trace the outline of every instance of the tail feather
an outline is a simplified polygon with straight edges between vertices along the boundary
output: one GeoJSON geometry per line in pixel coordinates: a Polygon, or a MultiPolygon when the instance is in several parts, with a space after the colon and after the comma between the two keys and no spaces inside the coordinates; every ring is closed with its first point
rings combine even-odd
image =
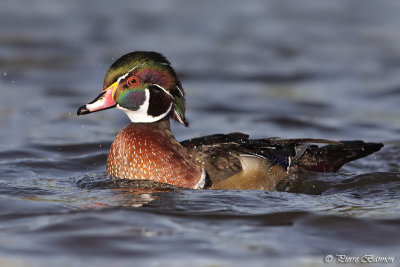
{"type": "Polygon", "coordinates": [[[383,146],[383,143],[366,143],[362,141],[341,141],[339,145],[328,145],[320,147],[314,146],[310,146],[304,154],[294,163],[300,170],[318,172],[334,172],[340,169],[345,164],[349,162],[369,155],[380,150],[383,146]]]}

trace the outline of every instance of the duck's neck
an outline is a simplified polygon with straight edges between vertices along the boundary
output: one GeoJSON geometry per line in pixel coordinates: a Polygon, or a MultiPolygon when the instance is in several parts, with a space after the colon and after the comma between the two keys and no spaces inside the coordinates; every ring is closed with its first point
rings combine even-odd
{"type": "Polygon", "coordinates": [[[171,132],[169,119],[164,119],[159,121],[151,123],[131,123],[120,132],[115,139],[111,147],[107,162],[107,173],[112,176],[118,178],[124,178],[137,180],[142,179],[171,184],[182,187],[195,188],[199,188],[203,187],[205,178],[205,172],[190,159],[186,151],[176,140],[171,132]]]}

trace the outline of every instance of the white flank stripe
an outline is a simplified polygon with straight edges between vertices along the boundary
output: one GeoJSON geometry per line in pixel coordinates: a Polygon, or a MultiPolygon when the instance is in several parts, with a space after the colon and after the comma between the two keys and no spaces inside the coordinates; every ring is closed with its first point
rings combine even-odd
{"type": "Polygon", "coordinates": [[[203,189],[205,185],[206,172],[204,168],[202,170],[202,174],[199,182],[198,183],[194,188],[195,189],[203,189]]]}

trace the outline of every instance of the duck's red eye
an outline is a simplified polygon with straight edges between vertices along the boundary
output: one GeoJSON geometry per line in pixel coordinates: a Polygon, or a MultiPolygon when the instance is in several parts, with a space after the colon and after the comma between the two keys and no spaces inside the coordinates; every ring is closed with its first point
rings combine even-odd
{"type": "Polygon", "coordinates": [[[139,78],[136,76],[132,76],[128,78],[126,82],[127,86],[130,87],[134,87],[138,85],[139,83],[139,78]]]}

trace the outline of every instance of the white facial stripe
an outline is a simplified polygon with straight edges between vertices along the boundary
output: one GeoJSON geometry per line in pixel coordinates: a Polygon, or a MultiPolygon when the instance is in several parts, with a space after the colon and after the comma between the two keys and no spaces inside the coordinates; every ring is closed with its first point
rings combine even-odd
{"type": "MultiPolygon", "coordinates": [[[[129,73],[133,71],[135,69],[141,66],[148,64],[149,63],[143,63],[135,66],[126,73],[118,78],[117,81],[118,82],[117,85],[117,87],[120,81],[121,80],[127,77],[129,73]]],[[[164,65],[168,65],[170,64],[164,63],[160,63],[159,64],[164,65]]]]}
{"type": "Polygon", "coordinates": [[[180,123],[185,124],[184,122],[177,111],[178,110],[174,110],[175,115],[176,113],[176,118],[178,119],[180,123]]]}
{"type": "Polygon", "coordinates": [[[177,85],[176,87],[180,93],[182,97],[183,95],[184,97],[183,91],[182,93],[181,87],[180,89],[177,85]]]}
{"type": "Polygon", "coordinates": [[[141,105],[139,109],[135,111],[132,111],[122,107],[118,104],[117,107],[125,112],[132,122],[137,123],[145,122],[146,123],[158,121],[168,115],[172,108],[172,102],[170,105],[167,111],[164,113],[158,116],[154,117],[148,114],[147,112],[149,107],[150,97],[150,93],[149,89],[145,89],[145,101],[143,105],[141,105]]]}
{"type": "Polygon", "coordinates": [[[120,81],[123,79],[124,79],[128,76],[130,72],[139,67],[147,64],[148,63],[145,63],[137,65],[131,69],[126,73],[125,74],[120,76],[117,80],[117,85],[115,86],[118,86],[120,81]]]}
{"type": "Polygon", "coordinates": [[[161,89],[168,95],[173,99],[175,98],[166,90],[161,86],[157,84],[153,84],[156,86],[161,89]]]}
{"type": "Polygon", "coordinates": [[[127,72],[127,73],[121,76],[117,79],[117,87],[118,85],[121,80],[126,78],[130,72],[127,72]]]}
{"type": "Polygon", "coordinates": [[[141,65],[138,65],[134,67],[126,73],[125,74],[120,76],[117,80],[118,83],[116,84],[118,85],[120,81],[121,80],[127,77],[129,73],[138,67],[144,64],[139,64],[141,65]]]}

